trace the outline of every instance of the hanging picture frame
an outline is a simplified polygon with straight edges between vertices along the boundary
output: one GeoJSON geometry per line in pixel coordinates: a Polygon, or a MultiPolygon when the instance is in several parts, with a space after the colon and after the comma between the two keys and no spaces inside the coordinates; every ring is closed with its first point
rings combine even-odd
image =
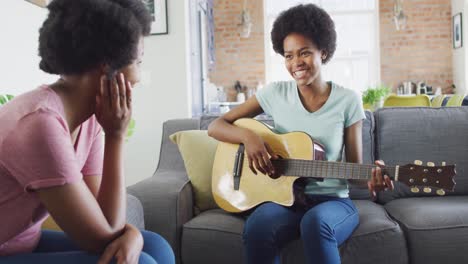
{"type": "Polygon", "coordinates": [[[168,34],[168,25],[167,4],[167,0],[143,0],[147,6],[151,14],[152,18],[151,30],[150,34],[153,35],[159,35],[168,34]]]}
{"type": "Polygon", "coordinates": [[[51,1],[52,0],[25,0],[32,3],[38,6],[45,8],[51,1]]]}
{"type": "Polygon", "coordinates": [[[462,14],[460,13],[458,13],[454,15],[452,21],[452,28],[453,48],[456,49],[462,47],[463,43],[462,22],[462,14]]]}

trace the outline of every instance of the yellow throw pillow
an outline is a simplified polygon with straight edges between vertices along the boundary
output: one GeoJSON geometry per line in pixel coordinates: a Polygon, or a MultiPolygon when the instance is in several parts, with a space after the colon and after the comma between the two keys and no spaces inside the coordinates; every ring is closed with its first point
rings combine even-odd
{"type": "Polygon", "coordinates": [[[198,210],[203,211],[214,208],[218,208],[213,198],[211,186],[212,168],[218,141],[208,136],[207,131],[205,130],[188,130],[184,131],[179,131],[169,136],[172,142],[176,143],[182,156],[188,176],[192,184],[195,196],[195,205],[198,210]]]}
{"type": "Polygon", "coordinates": [[[42,225],[42,229],[54,230],[57,231],[62,231],[61,229],[56,223],[53,218],[49,215],[45,221],[44,221],[42,225]]]}

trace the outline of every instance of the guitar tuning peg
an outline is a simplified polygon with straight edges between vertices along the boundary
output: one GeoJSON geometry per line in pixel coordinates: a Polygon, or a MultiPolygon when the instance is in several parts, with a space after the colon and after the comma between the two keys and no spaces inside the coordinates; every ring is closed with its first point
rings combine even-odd
{"type": "Polygon", "coordinates": [[[445,194],[445,191],[443,189],[439,189],[436,191],[437,195],[442,196],[446,195],[445,194]]]}
{"type": "Polygon", "coordinates": [[[427,187],[426,187],[422,190],[426,193],[429,193],[433,190],[431,188],[427,187]]]}
{"type": "Polygon", "coordinates": [[[442,166],[446,166],[446,162],[444,161],[442,161],[442,166]]]}
{"type": "Polygon", "coordinates": [[[412,187],[411,190],[412,193],[419,193],[420,192],[419,188],[415,187],[412,187]]]}
{"type": "Polygon", "coordinates": [[[415,160],[414,163],[416,165],[421,165],[424,163],[420,160],[415,160]]]}
{"type": "Polygon", "coordinates": [[[430,167],[435,167],[435,163],[433,162],[427,162],[427,166],[430,167]]]}

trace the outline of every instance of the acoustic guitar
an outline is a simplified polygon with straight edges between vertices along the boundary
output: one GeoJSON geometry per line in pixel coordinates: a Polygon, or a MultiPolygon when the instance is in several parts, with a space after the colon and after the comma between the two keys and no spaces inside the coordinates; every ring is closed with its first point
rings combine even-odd
{"type": "MultiPolygon", "coordinates": [[[[290,206],[294,203],[293,182],[300,177],[304,177],[321,179],[325,178],[367,180],[371,178],[371,170],[376,166],[352,163],[325,161],[325,151],[322,145],[314,140],[307,134],[303,132],[294,132],[283,134],[277,134],[268,126],[253,119],[244,118],[234,122],[235,126],[249,129],[261,136],[264,140],[280,158],[272,161],[276,173],[271,177],[260,172],[256,176],[249,168],[247,157],[243,144],[219,143],[216,151],[212,174],[212,190],[216,203],[223,209],[229,212],[242,212],[250,209],[264,202],[273,202],[286,206],[290,206]]],[[[453,178],[455,174],[455,165],[449,165],[435,166],[433,162],[428,162],[427,166],[423,166],[421,160],[411,164],[396,166],[387,166],[383,168],[384,172],[395,181],[401,182],[411,187],[411,192],[418,192],[422,190],[427,193],[435,191],[439,195],[444,195],[446,191],[453,191],[455,186],[453,178]]]]}

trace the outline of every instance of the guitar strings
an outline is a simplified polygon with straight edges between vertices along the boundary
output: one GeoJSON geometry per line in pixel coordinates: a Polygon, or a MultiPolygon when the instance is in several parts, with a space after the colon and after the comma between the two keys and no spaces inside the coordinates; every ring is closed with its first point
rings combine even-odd
{"type": "MultiPolygon", "coordinates": [[[[281,159],[272,161],[278,169],[285,171],[288,170],[302,175],[306,174],[321,177],[318,175],[333,175],[337,178],[352,178],[367,179],[371,177],[372,168],[375,168],[375,165],[360,164],[336,162],[334,161],[307,160],[299,159],[281,159]]],[[[395,166],[386,166],[382,168],[391,176],[394,176],[396,168],[395,166]]]]}

